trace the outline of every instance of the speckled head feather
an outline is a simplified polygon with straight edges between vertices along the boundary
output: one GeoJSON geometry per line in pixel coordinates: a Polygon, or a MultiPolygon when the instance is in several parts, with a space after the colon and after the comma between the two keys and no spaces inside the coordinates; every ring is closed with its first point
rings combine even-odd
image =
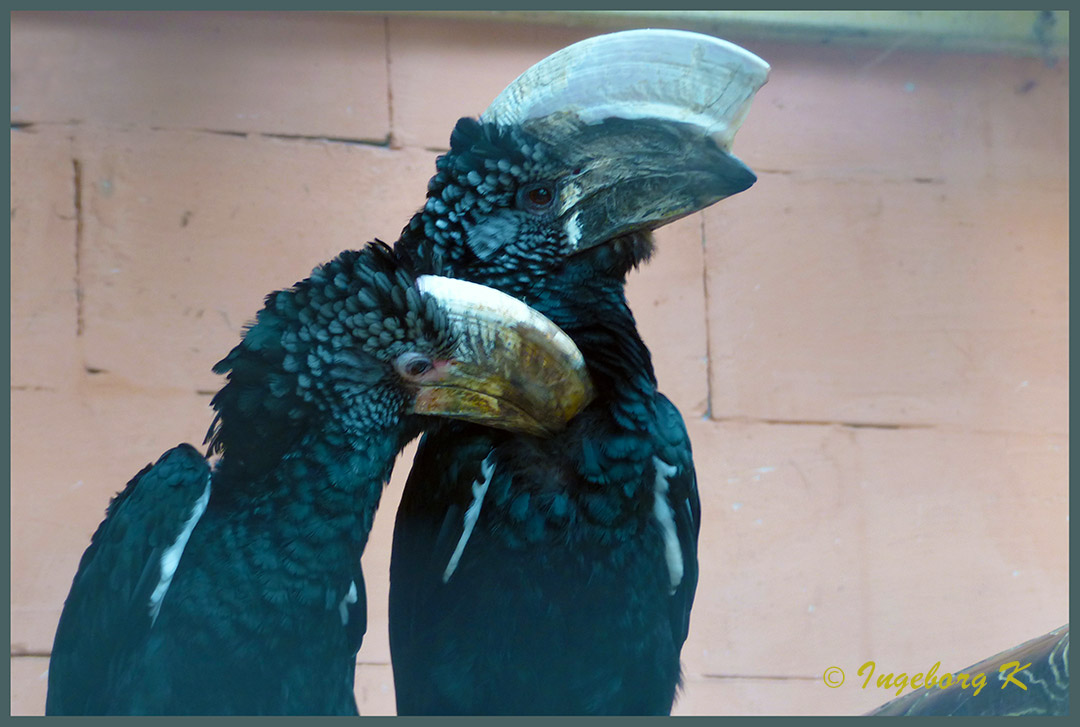
{"type": "Polygon", "coordinates": [[[485,268],[496,278],[502,273],[540,274],[566,251],[553,209],[533,202],[529,195],[553,195],[556,181],[570,171],[555,152],[519,128],[485,124],[471,118],[460,118],[450,138],[451,150],[437,159],[435,176],[429,181],[426,205],[405,227],[399,248],[415,256],[424,271],[452,277],[467,269],[485,268]]]}
{"type": "Polygon", "coordinates": [[[218,414],[207,438],[210,454],[220,453],[246,470],[268,466],[317,422],[332,419],[347,429],[376,428],[401,417],[405,404],[404,392],[392,384],[393,362],[406,351],[417,350],[435,359],[447,353],[451,345],[445,312],[415,289],[414,278],[385,244],[375,242],[358,251],[348,251],[314,269],[310,276],[292,287],[270,294],[255,321],[246,328],[243,339],[213,370],[229,379],[212,403],[218,414]],[[351,409],[358,401],[364,404],[363,412],[351,409]]]}
{"type": "Polygon", "coordinates": [[[390,362],[408,348],[423,346],[433,351],[445,350],[449,345],[445,314],[431,299],[423,299],[414,285],[415,276],[402,266],[389,247],[381,243],[373,243],[359,251],[346,251],[330,262],[315,268],[309,277],[292,288],[269,295],[265,307],[248,331],[249,336],[265,317],[273,315],[295,316],[300,325],[283,333],[282,342],[287,352],[293,355],[312,349],[323,359],[329,361],[340,351],[360,349],[383,362],[390,362]]]}

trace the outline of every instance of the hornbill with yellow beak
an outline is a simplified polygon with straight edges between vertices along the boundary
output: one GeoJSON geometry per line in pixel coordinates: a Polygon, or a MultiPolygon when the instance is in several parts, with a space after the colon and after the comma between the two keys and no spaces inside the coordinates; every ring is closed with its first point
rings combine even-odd
{"type": "Polygon", "coordinates": [[[516,300],[480,285],[428,277],[416,280],[386,246],[374,243],[360,251],[344,253],[289,289],[271,294],[240,342],[214,370],[229,377],[212,402],[218,413],[208,436],[210,454],[221,455],[212,466],[193,446],[181,444],[138,473],[112,501],[79,565],[57,629],[49,669],[46,714],[357,714],[353,690],[355,661],[366,627],[366,603],[360,560],[384,484],[397,454],[428,420],[420,415],[451,417],[542,435],[559,428],[587,402],[590,390],[579,352],[558,328],[516,300]]]}
{"type": "Polygon", "coordinates": [[[570,46],[540,62],[506,88],[479,119],[461,118],[429,184],[427,202],[406,227],[395,249],[421,271],[474,281],[508,292],[549,317],[569,334],[583,354],[598,398],[566,428],[550,438],[500,432],[462,422],[439,422],[424,435],[397,516],[391,567],[390,635],[398,714],[667,714],[673,705],[697,578],[697,547],[700,513],[690,442],[679,411],[658,390],[652,364],[624,295],[625,275],[653,251],[652,230],[748,188],[757,177],[730,152],[732,140],[769,68],[750,52],[712,37],[680,31],[644,30],[605,35],[570,46]]]}

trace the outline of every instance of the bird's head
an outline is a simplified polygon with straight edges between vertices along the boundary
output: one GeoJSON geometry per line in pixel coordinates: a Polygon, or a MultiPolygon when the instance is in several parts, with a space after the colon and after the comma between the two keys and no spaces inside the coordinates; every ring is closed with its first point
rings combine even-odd
{"type": "Polygon", "coordinates": [[[414,414],[464,419],[515,431],[544,434],[557,430],[587,403],[592,393],[580,352],[556,326],[515,299],[479,285],[428,277],[417,280],[384,244],[372,244],[359,251],[350,251],[315,269],[309,277],[289,289],[271,294],[241,342],[214,370],[228,375],[228,382],[212,401],[219,414],[209,436],[211,452],[222,451],[234,459],[264,462],[283,454],[313,432],[345,442],[382,438],[400,447],[399,438],[415,432],[414,414]]]}
{"type": "Polygon", "coordinates": [[[713,37],[680,31],[646,30],[615,33],[582,41],[544,59],[509,85],[478,119],[462,118],[452,133],[450,151],[439,158],[425,205],[405,229],[399,246],[423,270],[482,282],[528,300],[533,287],[545,287],[586,258],[592,270],[622,276],[651,252],[651,231],[749,187],[757,178],[729,149],[754,94],[767,77],[768,66],[753,54],[713,37]]]}

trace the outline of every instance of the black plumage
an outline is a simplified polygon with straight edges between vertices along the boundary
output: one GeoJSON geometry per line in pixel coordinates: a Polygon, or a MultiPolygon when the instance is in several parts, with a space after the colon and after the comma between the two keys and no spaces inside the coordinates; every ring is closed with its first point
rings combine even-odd
{"type": "Polygon", "coordinates": [[[461,119],[452,134],[450,151],[439,159],[426,204],[405,229],[396,249],[422,270],[481,282],[520,298],[555,321],[581,349],[597,391],[597,401],[552,439],[508,435],[458,423],[440,423],[423,438],[397,516],[391,567],[390,636],[399,714],[667,714],[671,709],[680,677],[680,650],[686,638],[696,583],[700,509],[689,438],[679,412],[658,390],[649,352],[640,337],[624,295],[625,275],[652,252],[650,229],[749,187],[755,175],[702,134],[668,121],[611,119],[558,133],[565,145],[538,138],[525,128],[461,119]]]}
{"type": "MultiPolygon", "coordinates": [[[[357,714],[353,685],[355,659],[366,628],[366,605],[360,560],[382,490],[398,451],[420,430],[421,418],[412,414],[417,401],[443,386],[485,389],[485,366],[496,366],[479,351],[474,362],[462,331],[476,331],[455,321],[445,306],[468,319],[470,302],[444,301],[419,293],[412,276],[383,244],[373,244],[360,251],[344,253],[292,288],[272,294],[239,345],[214,369],[229,379],[212,401],[218,415],[208,436],[210,454],[221,455],[212,466],[193,446],[180,445],[140,472],[113,500],[81,561],[58,626],[50,663],[47,714],[357,714]]],[[[429,403],[426,412],[471,417],[466,405],[429,403]]],[[[498,375],[492,375],[495,394],[508,389],[498,375]]]]}

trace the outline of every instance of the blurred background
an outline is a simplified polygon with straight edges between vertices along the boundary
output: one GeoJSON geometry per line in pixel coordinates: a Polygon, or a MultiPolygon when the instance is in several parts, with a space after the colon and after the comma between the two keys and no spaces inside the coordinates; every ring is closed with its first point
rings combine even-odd
{"type": "MultiPolygon", "coordinates": [[[[78,562],[111,497],[143,466],[180,441],[202,444],[220,379],[211,373],[270,291],[290,285],[324,260],[376,237],[391,242],[424,199],[426,182],[458,116],[477,115],[510,80],[540,58],[586,36],[629,27],[680,27],[718,35],[752,50],[773,65],[733,148],[760,176],[754,188],[658,232],[658,255],[630,279],[629,296],[664,390],[680,408],[692,435],[703,506],[700,583],[683,659],[686,683],[676,714],[857,714],[890,699],[895,691],[863,686],[855,671],[869,659],[883,672],[954,671],[1068,621],[1068,12],[727,12],[688,13],[11,13],[11,713],[42,714],[52,634],[78,562]],[[846,684],[828,689],[821,677],[833,665],[848,673],[846,684]]],[[[355,685],[362,714],[394,713],[386,623],[387,572],[394,512],[413,449],[408,448],[386,492],[364,559],[370,614],[355,685]]]]}

